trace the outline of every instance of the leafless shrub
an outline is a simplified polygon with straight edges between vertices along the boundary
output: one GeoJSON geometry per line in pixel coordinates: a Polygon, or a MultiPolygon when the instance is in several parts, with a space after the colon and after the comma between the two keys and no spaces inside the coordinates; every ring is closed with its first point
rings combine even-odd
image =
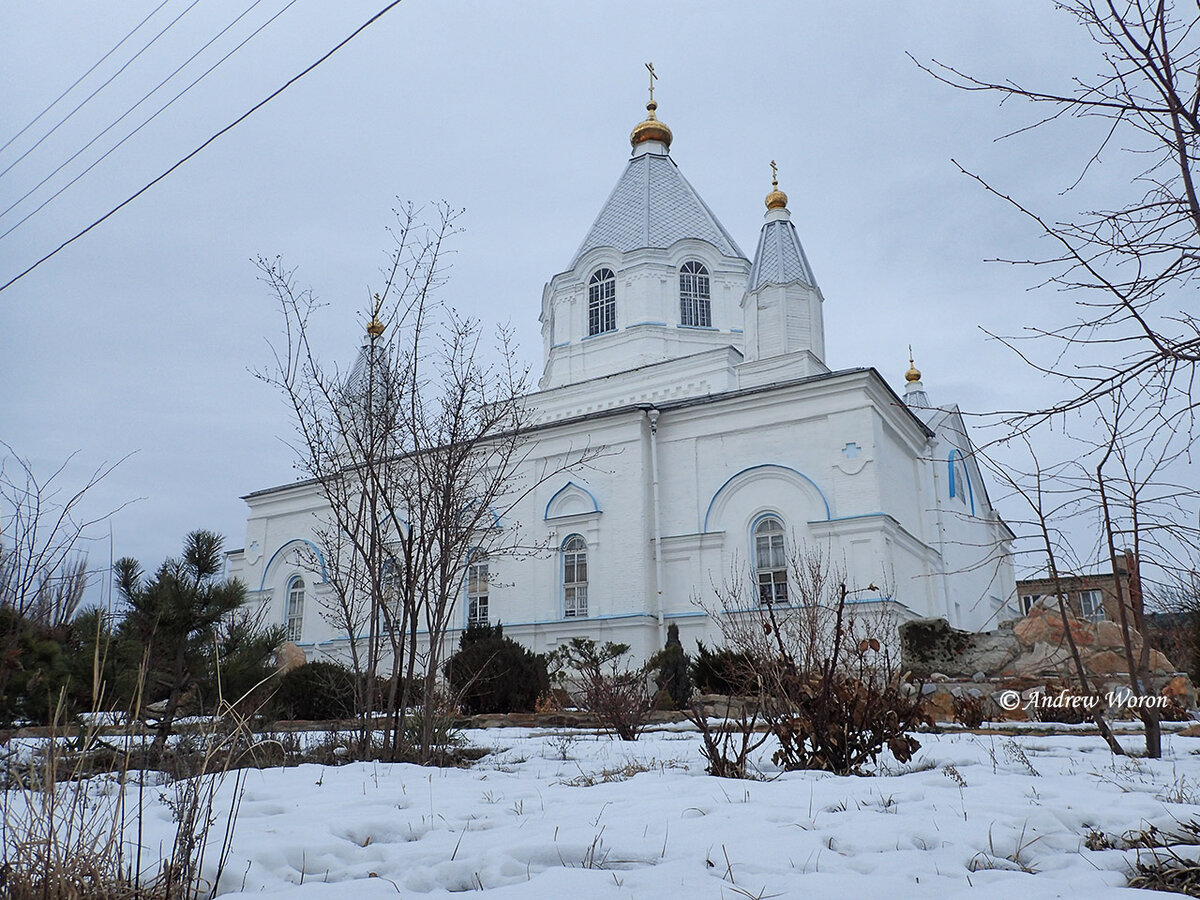
{"type": "Polygon", "coordinates": [[[724,609],[712,612],[721,628],[730,657],[749,670],[735,675],[734,682],[754,687],[757,713],[779,745],[772,759],[786,769],[816,769],[842,774],[860,773],[887,748],[899,763],[908,762],[920,745],[908,732],[931,724],[921,706],[920,691],[907,683],[898,670],[895,625],[889,600],[869,601],[869,613],[857,602],[863,594],[887,595],[873,584],[859,590],[848,587],[846,575],[819,548],[798,544],[788,559],[788,605],[760,602],[756,592],[751,596],[752,583],[734,567],[732,578],[717,590],[724,609]]]}
{"type": "Polygon", "coordinates": [[[757,704],[753,701],[737,704],[737,715],[729,715],[733,711],[734,701],[727,697],[724,719],[719,724],[713,725],[702,707],[694,703],[687,714],[689,720],[699,731],[703,744],[701,754],[708,762],[705,770],[710,774],[719,777],[740,779],[749,777],[747,769],[751,754],[755,752],[772,736],[760,719],[757,704]]]}
{"type": "Polygon", "coordinates": [[[981,728],[985,720],[987,705],[987,699],[984,695],[975,696],[968,694],[952,697],[952,709],[955,721],[970,729],[981,728]]]}
{"type": "Polygon", "coordinates": [[[651,708],[645,667],[631,667],[622,660],[630,650],[629,645],[610,642],[600,645],[590,639],[576,637],[554,652],[551,663],[571,673],[579,686],[580,702],[583,708],[597,717],[603,726],[622,740],[636,741],[647,724],[651,708]]]}

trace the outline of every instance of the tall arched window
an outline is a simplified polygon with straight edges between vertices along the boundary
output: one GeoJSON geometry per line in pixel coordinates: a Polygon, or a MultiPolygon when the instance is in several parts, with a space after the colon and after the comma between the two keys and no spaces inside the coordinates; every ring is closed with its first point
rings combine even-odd
{"type": "Polygon", "coordinates": [[[286,639],[294,643],[301,641],[303,621],[305,593],[305,584],[302,578],[296,576],[289,581],[287,592],[286,617],[286,639]]]}
{"type": "Polygon", "coordinates": [[[588,290],[588,336],[616,330],[615,299],[615,275],[611,269],[601,268],[594,272],[590,278],[588,290]]]}
{"type": "Polygon", "coordinates": [[[788,600],[787,579],[787,565],[785,547],[784,530],[782,522],[776,516],[765,516],[756,525],[754,529],[756,578],[758,586],[760,605],[786,604],[788,600]]]}
{"type": "Polygon", "coordinates": [[[381,628],[388,632],[397,631],[403,631],[401,617],[403,606],[403,598],[402,594],[403,580],[400,568],[392,558],[384,560],[380,578],[383,602],[380,606],[381,628]]]}
{"type": "Polygon", "coordinates": [[[708,269],[698,261],[688,261],[683,264],[680,271],[680,321],[683,326],[692,326],[711,327],[710,279],[708,269]]]}
{"type": "Polygon", "coordinates": [[[587,547],[583,537],[574,534],[564,544],[562,549],[564,600],[564,617],[587,617],[587,607],[588,575],[587,568],[587,547]]]}
{"type": "Polygon", "coordinates": [[[467,625],[486,625],[489,621],[489,562],[486,552],[478,551],[471,557],[467,573],[467,625]]]}

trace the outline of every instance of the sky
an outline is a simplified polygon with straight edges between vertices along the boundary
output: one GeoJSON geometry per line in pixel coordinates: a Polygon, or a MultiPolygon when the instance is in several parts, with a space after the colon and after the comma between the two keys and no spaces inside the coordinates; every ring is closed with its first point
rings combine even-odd
{"type": "MultiPolygon", "coordinates": [[[[111,519],[113,553],[138,557],[148,569],[180,549],[185,533],[200,526],[225,534],[228,549],[243,546],[246,511],[241,495],[297,478],[287,406],[254,372],[268,368],[283,321],[252,260],[279,255],[327,305],[317,321],[323,359],[349,366],[361,336],[361,308],[380,277],[397,202],[446,203],[465,210],[444,298],[465,313],[514,326],[523,356],[539,375],[541,287],[568,263],[629,158],[628,131],[645,116],[647,61],[655,63],[658,116],[674,130],[673,159],[744,250],[753,253],[774,158],[795,224],[823,292],[828,364],[834,369],[870,364],[901,391],[911,344],[931,400],[975,412],[1031,406],[1055,389],[984,332],[1012,334],[1070,316],[1069,300],[1036,286],[1038,272],[987,260],[1048,253],[1027,222],[961,172],[952,160],[1040,210],[1061,218],[1127,182],[1128,160],[1108,154],[1082,187],[1064,195],[1097,142],[1099,124],[1072,120],[1002,141],[998,137],[1035,120],[1035,111],[939,84],[910,60],[938,59],[984,77],[1058,87],[1101,66],[1085,32],[1048,2],[601,2],[508,4],[406,0],[326,62],[143,195],[0,295],[0,437],[42,474],[75,453],[62,483],[77,484],[97,466],[123,460],[87,497],[90,513],[127,505],[111,519]]],[[[0,144],[11,139],[152,11],[147,23],[0,155],[0,210],[47,181],[0,218],[2,235],[267,20],[279,16],[60,196],[0,239],[0,284],[105,213],[316,60],[385,5],[384,0],[258,0],[127,0],[3,5],[0,15],[0,144]],[[160,89],[55,176],[54,170],[242,14],[242,18],[160,89]],[[97,88],[98,92],[35,148],[35,142],[97,88]],[[139,57],[133,54],[177,18],[139,57]]],[[[93,566],[108,565],[108,529],[91,549],[93,566]]]]}

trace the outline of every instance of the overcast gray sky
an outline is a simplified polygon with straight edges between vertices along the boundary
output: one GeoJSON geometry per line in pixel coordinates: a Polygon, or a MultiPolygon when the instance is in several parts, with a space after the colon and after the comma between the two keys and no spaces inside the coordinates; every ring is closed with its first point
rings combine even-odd
{"type": "MultiPolygon", "coordinates": [[[[250,373],[266,364],[282,322],[250,259],[279,253],[326,302],[320,342],[328,360],[351,361],[360,337],[357,312],[379,275],[395,198],[447,202],[466,209],[446,298],[468,313],[514,324],[524,354],[540,374],[539,306],[543,283],[566,265],[626,163],[630,128],[644,116],[648,60],[655,63],[660,117],[674,130],[673,158],[746,252],[754,251],[772,159],[824,296],[829,366],[875,365],[899,391],[911,342],[932,400],[979,410],[1023,406],[1051,388],[978,328],[1009,333],[1070,314],[1060,295],[1028,292],[1037,274],[984,260],[1047,252],[1025,222],[955,169],[950,157],[1043,210],[1075,210],[1120,181],[1124,162],[1108,158],[1082,191],[1060,198],[1094,146],[1095,130],[1079,122],[996,143],[994,138],[1032,120],[1032,111],[949,89],[920,72],[904,54],[942,59],[985,77],[1062,85],[1073,71],[1097,71],[1095,50],[1074,22],[1042,2],[513,3],[406,1],[323,66],[93,232],[0,295],[0,435],[44,472],[78,449],[76,473],[134,452],[91,497],[94,508],[143,497],[112,520],[116,549],[154,567],[196,526],[221,531],[232,549],[244,543],[244,493],[294,479],[291,427],[282,399],[250,373]]],[[[385,4],[383,0],[295,1],[276,21],[57,199],[0,241],[0,284],[131,193],[314,60],[385,4]]],[[[0,210],[21,197],[241,13],[252,0],[169,0],[144,28],[0,157],[2,170],[174,18],[185,13],[155,44],[0,180],[0,210]]],[[[10,138],[162,1],[6,3],[0,13],[0,144],[10,138]]],[[[2,234],[288,2],[261,0],[242,21],[111,132],[0,220],[2,234]]],[[[92,562],[108,562],[106,541],[92,562]]]]}

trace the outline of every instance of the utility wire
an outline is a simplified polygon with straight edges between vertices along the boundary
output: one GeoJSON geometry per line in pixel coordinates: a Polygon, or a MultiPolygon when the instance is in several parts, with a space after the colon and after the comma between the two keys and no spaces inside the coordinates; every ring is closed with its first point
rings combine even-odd
{"type": "Polygon", "coordinates": [[[201,0],[192,0],[191,4],[187,7],[105,81],[52,127],[52,128],[0,173],[1,178],[39,146],[86,104],[121,74],[152,45],[198,4],[201,0]]]}
{"type": "Polygon", "coordinates": [[[41,258],[0,287],[1,293],[77,240],[108,219],[201,152],[220,137],[227,133],[322,64],[364,31],[397,6],[403,0],[393,0],[322,56],[228,125],[212,135],[196,148],[112,209],[41,258]]]}
{"type": "MultiPolygon", "coordinates": [[[[299,0],[290,0],[287,4],[140,124],[70,181],[14,225],[0,234],[0,241],[68,189],[117,149],[178,100],[297,2],[299,0]]],[[[169,81],[257,6],[263,1],[257,0],[243,12],[117,119],[16,201],[0,213],[2,218],[78,157],[169,81]]]]}
{"type": "Polygon", "coordinates": [[[171,0],[163,0],[160,4],[153,10],[82,75],[5,143],[0,148],[0,152],[4,151],[16,140],[38,121],[102,64],[152,17],[171,0]]]}

